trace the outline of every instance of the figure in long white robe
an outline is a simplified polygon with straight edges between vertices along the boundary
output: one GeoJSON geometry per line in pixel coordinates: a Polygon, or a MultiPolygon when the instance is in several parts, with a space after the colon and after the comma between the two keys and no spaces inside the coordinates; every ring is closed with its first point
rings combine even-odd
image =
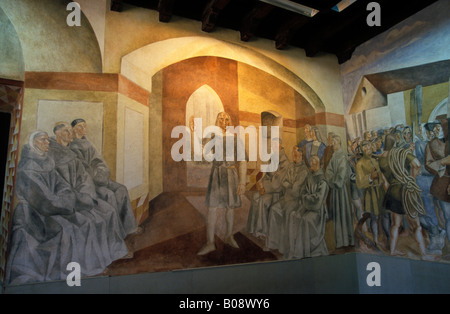
{"type": "Polygon", "coordinates": [[[82,162],[86,170],[93,179],[98,195],[104,200],[111,204],[116,210],[119,216],[124,231],[127,235],[137,232],[138,228],[131,204],[130,198],[127,188],[123,185],[110,179],[110,170],[103,158],[91,142],[86,138],[87,128],[85,120],[81,119],[76,119],[71,124],[74,136],[73,140],[69,145],[70,148],[82,162]]]}
{"type": "Polygon", "coordinates": [[[350,172],[351,172],[346,154],[341,147],[341,142],[339,137],[335,135],[333,143],[334,152],[325,173],[325,177],[331,189],[331,194],[330,205],[334,224],[336,248],[354,245],[354,232],[351,205],[348,188],[350,172]]]}
{"type": "Polygon", "coordinates": [[[270,206],[279,200],[282,195],[283,189],[282,183],[289,167],[290,162],[280,142],[279,155],[279,164],[277,170],[274,172],[267,172],[259,183],[257,182],[258,191],[253,194],[247,222],[247,231],[258,237],[266,237],[268,230],[268,223],[270,206]]]}
{"type": "Polygon", "coordinates": [[[65,280],[68,274],[66,268],[69,263],[74,262],[80,264],[81,277],[96,275],[102,272],[113,261],[122,257],[127,254],[127,246],[117,233],[107,231],[108,226],[103,215],[85,204],[77,200],[77,194],[70,186],[56,171],[54,161],[47,155],[48,143],[48,135],[44,132],[34,132],[30,138],[30,144],[24,145],[18,167],[16,191],[18,202],[13,214],[11,239],[9,245],[8,258],[6,270],[6,283],[11,284],[22,284],[27,283],[60,280],[65,280]],[[37,146],[32,143],[42,142],[37,146]],[[40,150],[39,146],[46,147],[40,150]]]}
{"type": "Polygon", "coordinates": [[[321,256],[329,254],[325,239],[325,230],[327,218],[327,212],[326,199],[329,189],[328,185],[325,179],[323,171],[320,167],[320,160],[316,155],[311,158],[311,172],[306,179],[305,188],[305,192],[302,197],[302,206],[296,210],[291,212],[289,219],[289,250],[287,254],[287,258],[301,258],[321,256]]]}
{"type": "Polygon", "coordinates": [[[304,193],[305,181],[309,173],[309,170],[302,158],[302,151],[299,150],[297,146],[294,146],[293,153],[293,162],[290,166],[282,183],[284,192],[282,197],[270,207],[268,223],[268,231],[266,239],[266,248],[271,249],[276,249],[282,254],[287,253],[289,246],[288,219],[291,212],[301,206],[301,195],[304,193]]]}

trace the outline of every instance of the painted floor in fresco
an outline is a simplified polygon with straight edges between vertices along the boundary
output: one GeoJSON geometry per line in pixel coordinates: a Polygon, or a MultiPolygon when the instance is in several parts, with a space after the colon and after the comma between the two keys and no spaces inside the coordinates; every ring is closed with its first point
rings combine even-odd
{"type": "MultiPolygon", "coordinates": [[[[143,233],[139,235],[129,236],[126,240],[130,250],[134,252],[134,256],[129,259],[118,260],[111,264],[103,275],[126,275],[150,272],[156,272],[214,266],[281,260],[282,256],[275,250],[264,250],[264,241],[256,238],[245,231],[246,222],[250,205],[251,192],[247,193],[242,202],[243,206],[235,212],[235,221],[234,225],[235,239],[240,248],[233,248],[224,243],[224,212],[219,210],[217,217],[216,234],[216,251],[203,256],[196,255],[206,241],[206,229],[205,220],[206,214],[205,197],[204,193],[163,193],[150,203],[150,215],[141,225],[143,233]]],[[[399,237],[399,249],[409,252],[405,257],[419,259],[417,245],[407,231],[399,237]]],[[[358,247],[359,251],[375,254],[389,255],[386,247],[375,249],[363,244],[358,247]]],[[[354,247],[335,249],[333,241],[327,240],[327,244],[330,254],[339,254],[356,251],[354,247]]],[[[329,221],[326,228],[327,238],[332,240],[333,224],[329,221]]],[[[435,257],[431,258],[436,261],[450,262],[450,258],[435,257]]],[[[369,233],[365,231],[366,238],[372,237],[369,233]]],[[[447,247],[443,255],[449,255],[447,247]]]]}

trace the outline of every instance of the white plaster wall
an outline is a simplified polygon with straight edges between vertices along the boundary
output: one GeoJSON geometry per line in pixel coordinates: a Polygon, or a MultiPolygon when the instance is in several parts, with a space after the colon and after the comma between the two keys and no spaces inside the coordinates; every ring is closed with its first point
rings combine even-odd
{"type": "Polygon", "coordinates": [[[53,130],[55,123],[63,121],[70,124],[74,120],[80,118],[86,120],[88,136],[87,137],[101,155],[103,146],[103,102],[92,102],[63,100],[39,100],[37,108],[37,123],[36,128],[47,132],[49,136],[54,136],[53,130]]]}
{"type": "Polygon", "coordinates": [[[125,96],[118,94],[117,124],[117,146],[116,175],[117,181],[127,186],[132,200],[137,199],[149,192],[149,108],[125,96]]]}

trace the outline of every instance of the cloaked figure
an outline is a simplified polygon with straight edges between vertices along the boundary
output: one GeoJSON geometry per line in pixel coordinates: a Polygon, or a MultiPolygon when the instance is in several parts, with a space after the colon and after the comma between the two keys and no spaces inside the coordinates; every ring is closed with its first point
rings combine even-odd
{"type": "Polygon", "coordinates": [[[110,170],[103,158],[98,152],[94,145],[87,139],[87,122],[83,119],[74,119],[71,124],[73,136],[73,140],[70,142],[69,147],[76,155],[78,159],[82,161],[83,165],[94,181],[96,191],[101,198],[113,206],[116,210],[125,235],[141,232],[141,228],[138,228],[132,208],[128,191],[126,187],[110,178],[110,170]]]}

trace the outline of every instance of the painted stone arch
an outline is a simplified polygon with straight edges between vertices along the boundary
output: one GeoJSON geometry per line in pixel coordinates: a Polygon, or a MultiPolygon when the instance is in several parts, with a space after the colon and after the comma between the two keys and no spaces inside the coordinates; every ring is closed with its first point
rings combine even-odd
{"type": "Polygon", "coordinates": [[[24,71],[37,72],[71,72],[102,73],[102,59],[100,46],[93,28],[83,12],[81,12],[81,27],[68,27],[67,22],[68,13],[67,8],[68,1],[57,1],[51,0],[29,1],[1,0],[0,8],[10,21],[16,30],[23,51],[24,71]]]}
{"type": "Polygon", "coordinates": [[[0,8],[0,78],[22,81],[24,80],[24,59],[21,44],[16,29],[4,11],[0,8]]]}
{"type": "Polygon", "coordinates": [[[127,55],[122,58],[121,74],[142,87],[150,91],[152,90],[152,76],[168,66],[187,59],[204,56],[214,56],[232,60],[252,66],[276,77],[283,81],[290,86],[308,101],[317,113],[326,111],[324,104],[316,92],[304,81],[294,73],[272,59],[252,49],[233,43],[206,37],[194,36],[168,39],[147,45],[136,50],[127,55]]]}
{"type": "Polygon", "coordinates": [[[283,116],[279,113],[275,111],[271,110],[267,111],[265,111],[261,113],[261,126],[266,126],[267,128],[266,132],[267,133],[263,134],[263,138],[267,138],[269,140],[271,137],[271,128],[272,126],[280,128],[279,129],[279,138],[281,138],[282,140],[283,134],[283,116]]]}
{"type": "MultiPolygon", "coordinates": [[[[223,72],[215,71],[223,65],[228,73],[238,73],[238,66],[242,64],[276,78],[297,93],[295,102],[305,104],[307,116],[303,116],[303,111],[289,121],[284,121],[293,129],[307,120],[315,119],[315,114],[325,112],[325,105],[315,91],[297,75],[269,57],[253,49],[234,43],[207,37],[193,36],[175,38],[159,41],[142,47],[122,57],[120,74],[151,93],[152,105],[156,113],[162,112],[162,115],[152,116],[151,124],[162,125],[161,130],[157,132],[162,138],[162,143],[157,140],[152,141],[149,148],[153,153],[151,176],[158,179],[157,193],[172,191],[184,191],[188,188],[186,163],[172,161],[170,153],[173,140],[170,136],[172,129],[175,125],[187,125],[186,105],[189,98],[194,92],[206,84],[215,91],[223,103],[224,111],[228,112],[236,125],[241,119],[241,112],[238,106],[239,100],[239,93],[236,88],[231,91],[225,91],[224,86],[216,85],[219,80],[223,80],[223,72]],[[213,71],[202,71],[204,62],[209,63],[213,71]],[[200,72],[211,80],[197,80],[196,76],[200,72]],[[167,82],[173,82],[171,87],[166,86],[167,82]],[[164,88],[160,89],[160,84],[164,84],[164,88]],[[197,62],[197,66],[190,67],[197,62]]],[[[229,77],[225,84],[238,86],[233,77],[229,77]]],[[[291,131],[289,142],[296,142],[296,132],[291,131]]],[[[255,116],[245,116],[256,123],[255,116]]]]}

